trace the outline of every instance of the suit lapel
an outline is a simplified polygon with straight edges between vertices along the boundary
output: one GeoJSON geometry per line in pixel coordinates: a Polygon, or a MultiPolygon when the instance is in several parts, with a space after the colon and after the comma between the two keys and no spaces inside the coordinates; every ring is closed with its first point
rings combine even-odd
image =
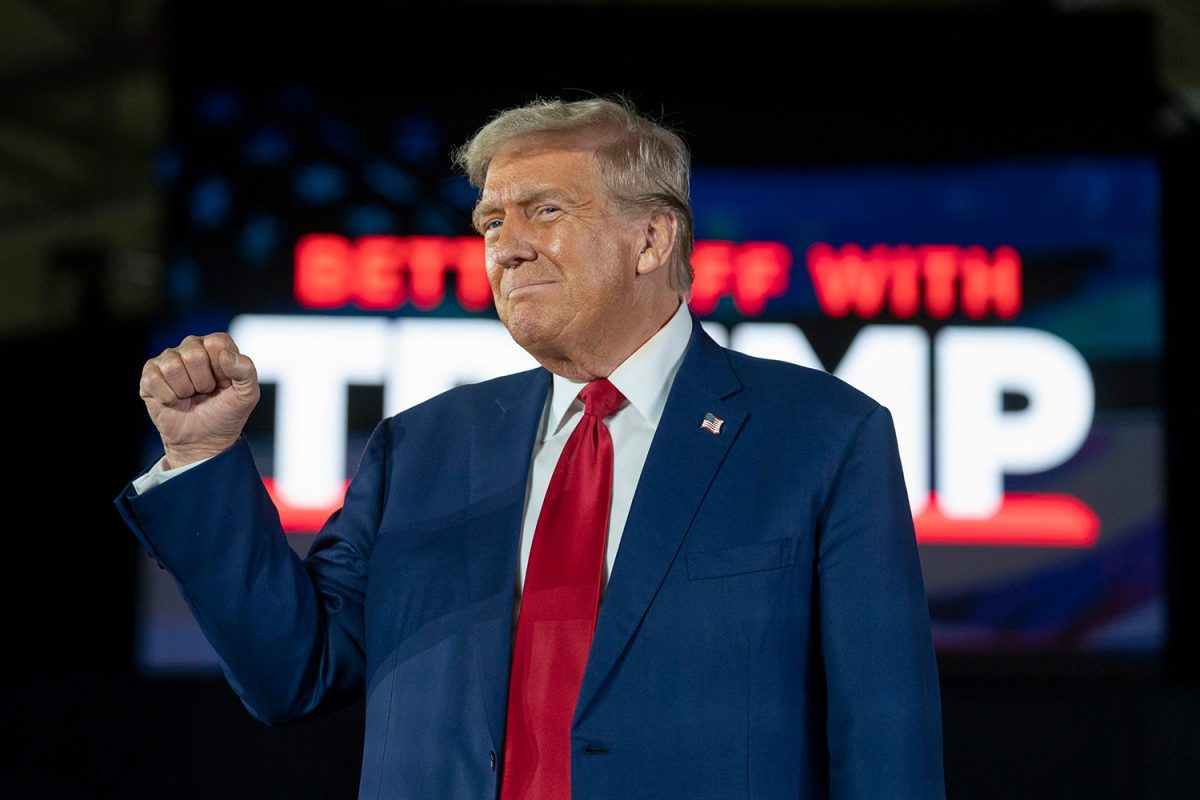
{"type": "Polygon", "coordinates": [[[475,420],[471,431],[469,512],[466,547],[470,549],[466,558],[468,587],[478,615],[472,626],[477,672],[492,738],[498,748],[503,740],[512,640],[513,600],[520,535],[532,452],[550,383],[550,372],[540,368],[524,373],[503,389],[475,420]]]}
{"type": "Polygon", "coordinates": [[[599,615],[575,713],[576,722],[584,714],[636,630],[672,564],[694,516],[722,462],[744,423],[746,413],[726,401],[742,388],[723,350],[705,333],[693,313],[693,330],[686,353],[673,384],[638,483],[599,615]],[[724,421],[718,434],[710,433],[699,425],[709,411],[724,421]]]}

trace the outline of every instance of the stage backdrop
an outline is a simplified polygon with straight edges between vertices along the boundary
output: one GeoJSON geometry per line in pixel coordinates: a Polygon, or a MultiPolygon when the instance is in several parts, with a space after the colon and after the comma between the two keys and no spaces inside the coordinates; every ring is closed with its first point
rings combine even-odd
{"type": "MultiPolygon", "coordinates": [[[[1147,155],[1066,155],[898,165],[770,166],[732,151],[720,164],[696,163],[692,189],[697,238],[692,306],[714,338],[739,351],[829,371],[886,404],[896,423],[938,648],[945,652],[1156,652],[1164,638],[1163,540],[1164,510],[1158,175],[1147,155]]],[[[535,362],[511,341],[492,310],[480,238],[469,229],[475,191],[451,171],[447,154],[465,133],[428,106],[339,107],[301,85],[199,92],[182,107],[187,132],[162,152],[158,173],[171,198],[169,290],[174,315],[147,346],[148,356],[190,334],[227,329],[257,365],[265,392],[246,432],[265,482],[299,553],[339,500],[377,420],[456,385],[528,368],[535,362]]],[[[146,671],[215,671],[216,661],[169,578],[147,559],[142,572],[138,662],[146,671]]],[[[159,455],[148,433],[147,462],[159,455]]]]}

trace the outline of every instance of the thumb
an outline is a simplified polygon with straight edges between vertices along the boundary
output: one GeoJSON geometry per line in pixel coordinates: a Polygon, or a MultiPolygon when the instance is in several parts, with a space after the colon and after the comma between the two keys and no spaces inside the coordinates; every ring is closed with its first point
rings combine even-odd
{"type": "Polygon", "coordinates": [[[221,369],[233,383],[234,387],[239,390],[248,388],[256,382],[256,371],[251,359],[226,347],[219,355],[221,369]]]}

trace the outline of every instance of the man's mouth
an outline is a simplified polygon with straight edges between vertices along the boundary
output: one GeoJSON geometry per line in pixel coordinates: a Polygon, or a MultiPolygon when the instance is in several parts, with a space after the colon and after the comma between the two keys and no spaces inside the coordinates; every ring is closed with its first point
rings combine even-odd
{"type": "Polygon", "coordinates": [[[519,290],[544,285],[548,285],[553,283],[553,281],[547,280],[526,280],[517,283],[508,289],[506,296],[506,299],[510,298],[513,294],[519,290]]]}

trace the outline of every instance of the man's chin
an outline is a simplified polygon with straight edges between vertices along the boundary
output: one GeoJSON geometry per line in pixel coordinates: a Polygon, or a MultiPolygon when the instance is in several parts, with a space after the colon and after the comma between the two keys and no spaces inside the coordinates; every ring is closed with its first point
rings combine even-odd
{"type": "Polygon", "coordinates": [[[513,340],[524,349],[532,352],[532,348],[541,348],[549,337],[549,332],[543,321],[532,318],[528,315],[521,314],[512,316],[503,321],[513,340]]]}
{"type": "Polygon", "coordinates": [[[546,324],[546,320],[532,315],[518,315],[503,321],[513,340],[543,365],[561,357],[561,331],[553,326],[546,324]]]}

